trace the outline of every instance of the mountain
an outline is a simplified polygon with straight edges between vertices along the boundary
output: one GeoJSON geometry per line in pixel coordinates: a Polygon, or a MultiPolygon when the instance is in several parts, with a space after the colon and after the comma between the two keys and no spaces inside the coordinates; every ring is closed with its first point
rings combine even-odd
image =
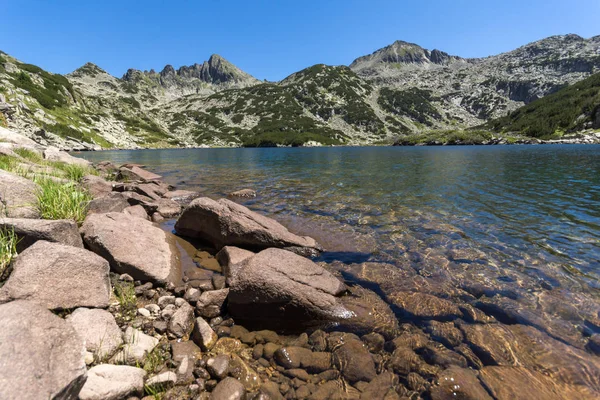
{"type": "MultiPolygon", "coordinates": [[[[517,121],[532,121],[518,116],[520,107],[532,105],[554,93],[560,93],[600,71],[600,35],[586,40],[574,34],[550,37],[499,55],[483,58],[464,58],[438,50],[427,50],[415,44],[398,41],[371,54],[357,58],[350,66],[315,65],[293,74],[279,82],[261,82],[218,55],[213,55],[206,61],[176,69],[168,64],[160,72],[130,69],[119,79],[90,62],[65,76],[49,73],[36,66],[24,63],[4,53],[0,53],[0,124],[6,124],[45,144],[54,144],[68,148],[118,147],[123,148],[185,146],[331,145],[363,145],[399,142],[416,134],[437,131],[458,131],[487,124],[488,129],[527,131],[529,135],[548,136],[550,126],[538,132],[517,121]]],[[[596,125],[574,123],[566,127],[562,121],[552,134],[596,125]]]]}

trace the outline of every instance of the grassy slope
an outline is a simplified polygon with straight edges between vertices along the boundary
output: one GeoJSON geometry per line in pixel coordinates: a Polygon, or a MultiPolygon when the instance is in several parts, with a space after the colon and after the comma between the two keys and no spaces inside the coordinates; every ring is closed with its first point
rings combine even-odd
{"type": "Polygon", "coordinates": [[[586,79],[524,106],[504,117],[490,121],[486,126],[496,131],[509,132],[517,132],[527,136],[546,139],[560,136],[564,133],[577,131],[583,129],[585,123],[590,122],[600,106],[600,73],[587,77],[586,79]]]}

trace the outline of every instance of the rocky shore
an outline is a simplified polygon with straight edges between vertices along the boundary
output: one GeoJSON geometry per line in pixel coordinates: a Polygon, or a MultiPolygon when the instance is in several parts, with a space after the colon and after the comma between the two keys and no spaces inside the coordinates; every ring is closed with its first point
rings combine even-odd
{"type": "MultiPolygon", "coordinates": [[[[17,253],[0,281],[0,385],[3,399],[355,399],[593,399],[600,396],[600,319],[587,319],[583,335],[536,320],[519,308],[486,300],[484,287],[443,288],[432,283],[426,273],[384,265],[377,276],[369,264],[316,263],[311,259],[324,250],[313,238],[294,234],[278,222],[238,204],[237,198],[254,197],[249,189],[233,193],[230,199],[214,200],[186,190],[176,190],[139,165],[104,162],[94,165],[49,148],[43,148],[16,134],[4,134],[0,154],[17,160],[39,175],[57,164],[34,164],[18,155],[21,147],[39,153],[40,159],[82,166],[94,173],[71,182],[90,195],[82,221],[41,219],[37,183],[14,172],[0,171],[0,229],[17,234],[17,253]],[[165,230],[161,223],[175,219],[174,233],[165,230]],[[395,289],[382,298],[380,289],[392,285],[395,289]],[[480,292],[479,299],[466,294],[480,292]]],[[[453,260],[476,259],[477,255],[455,252],[453,260]]]]}

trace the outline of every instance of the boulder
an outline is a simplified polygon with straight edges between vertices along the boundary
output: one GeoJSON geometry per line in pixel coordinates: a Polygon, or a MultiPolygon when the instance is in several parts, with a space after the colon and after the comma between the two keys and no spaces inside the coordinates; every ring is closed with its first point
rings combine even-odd
{"type": "Polygon", "coordinates": [[[159,340],[146,334],[141,331],[131,327],[128,327],[125,332],[124,337],[124,347],[112,358],[111,363],[128,364],[133,365],[138,364],[142,364],[145,360],[147,356],[158,344],[159,340]]]}
{"type": "Polygon", "coordinates": [[[228,308],[234,318],[258,320],[275,322],[282,321],[301,324],[319,321],[333,321],[351,318],[354,314],[345,308],[337,297],[346,290],[345,285],[330,273],[308,259],[285,250],[272,248],[263,251],[237,265],[234,275],[228,277],[230,288],[228,299],[228,308]]]}
{"type": "Polygon", "coordinates": [[[223,354],[221,354],[214,357],[209,358],[206,362],[206,368],[211,375],[213,377],[220,380],[224,378],[228,374],[229,370],[230,356],[223,354]]]}
{"type": "Polygon", "coordinates": [[[159,199],[154,201],[157,205],[157,209],[156,211],[160,213],[163,217],[168,218],[173,218],[177,216],[181,213],[182,206],[174,200],[166,199],[159,199]]]}
{"type": "Polygon", "coordinates": [[[49,161],[61,162],[72,165],[77,165],[83,167],[88,167],[92,164],[89,161],[79,158],[71,156],[70,154],[64,151],[61,151],[57,148],[53,147],[49,147],[44,150],[44,158],[49,161]]]}
{"type": "Polygon", "coordinates": [[[119,348],[123,342],[122,333],[116,322],[114,317],[110,312],[100,309],[96,309],[78,308],[66,318],[85,342],[86,350],[94,355],[95,359],[104,359],[113,355],[119,348]]]}
{"type": "Polygon", "coordinates": [[[0,229],[12,229],[19,239],[16,250],[20,253],[38,241],[43,240],[45,241],[59,243],[79,248],[83,248],[83,243],[76,223],[71,220],[50,220],[19,218],[0,218],[0,229]]]}
{"type": "Polygon", "coordinates": [[[130,206],[124,209],[123,212],[129,215],[143,219],[147,220],[150,218],[149,217],[146,211],[143,206],[139,205],[134,205],[136,206],[130,206]]]}
{"type": "Polygon", "coordinates": [[[104,196],[97,198],[91,201],[88,205],[87,210],[88,214],[100,214],[114,212],[121,212],[130,206],[127,196],[117,192],[112,192],[104,196]]]}
{"type": "Polygon", "coordinates": [[[99,198],[107,195],[112,192],[113,188],[113,184],[98,176],[92,175],[85,175],[82,180],[80,184],[88,191],[93,198],[99,198]]]}
{"type": "Polygon", "coordinates": [[[143,393],[144,385],[144,380],[146,373],[143,369],[131,366],[102,364],[91,368],[88,372],[88,378],[79,395],[79,400],[120,400],[143,393]]]}
{"type": "Polygon", "coordinates": [[[302,237],[289,232],[285,227],[274,220],[252,211],[245,207],[226,199],[215,201],[205,197],[196,199],[185,209],[175,225],[175,229],[180,235],[197,238],[210,242],[219,249],[225,246],[236,246],[249,249],[258,250],[274,247],[281,248],[286,248],[302,255],[316,255],[321,249],[320,245],[313,239],[309,237],[302,237]]]}
{"type": "Polygon", "coordinates": [[[0,377],[1,397],[7,399],[31,400],[46,399],[76,399],[86,380],[85,349],[83,341],[70,324],[36,303],[20,300],[0,305],[0,377]]]}
{"type": "Polygon", "coordinates": [[[41,218],[39,213],[37,196],[41,188],[35,183],[27,179],[5,171],[0,169],[0,217],[21,218],[41,218]]]}
{"type": "Polygon", "coordinates": [[[233,274],[229,271],[232,266],[241,262],[255,255],[255,253],[247,250],[232,246],[225,246],[216,254],[216,258],[222,268],[224,276],[227,276],[233,274]]]}
{"type": "Polygon", "coordinates": [[[85,244],[92,250],[109,261],[112,269],[116,272],[128,274],[137,280],[150,281],[162,284],[171,283],[177,284],[180,280],[181,272],[179,254],[172,235],[168,234],[148,221],[122,213],[109,213],[107,214],[93,214],[88,216],[82,226],[81,230],[85,244]]]}
{"type": "Polygon", "coordinates": [[[138,166],[134,165],[130,167],[132,168],[121,167],[117,176],[117,179],[121,181],[137,181],[148,182],[160,180],[162,177],[159,175],[152,173],[141,168],[138,166]]]}
{"type": "Polygon", "coordinates": [[[182,205],[186,205],[196,198],[200,197],[200,193],[186,190],[176,190],[174,191],[169,191],[163,194],[165,198],[173,200],[182,205]]]}
{"type": "Polygon", "coordinates": [[[69,309],[80,307],[107,308],[109,304],[111,289],[109,277],[109,266],[107,261],[88,250],[60,244],[43,241],[38,241],[19,255],[13,263],[13,270],[9,278],[0,290],[0,303],[18,299],[30,300],[54,310],[69,309]]]}

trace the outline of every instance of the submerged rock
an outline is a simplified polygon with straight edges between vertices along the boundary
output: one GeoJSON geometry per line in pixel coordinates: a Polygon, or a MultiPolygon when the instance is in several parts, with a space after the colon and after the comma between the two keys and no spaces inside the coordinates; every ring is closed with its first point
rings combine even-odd
{"type": "Polygon", "coordinates": [[[376,375],[375,364],[371,355],[368,350],[360,340],[351,338],[344,341],[344,343],[333,351],[333,363],[346,379],[351,382],[363,381],[368,382],[372,380],[376,375]]]}
{"type": "Polygon", "coordinates": [[[89,307],[106,308],[109,304],[111,289],[109,278],[109,266],[107,261],[92,252],[81,248],[43,241],[38,241],[19,255],[13,264],[13,270],[9,278],[0,290],[0,302],[5,302],[17,299],[31,300],[50,309],[71,309],[79,307],[89,307]]]}
{"type": "Polygon", "coordinates": [[[417,292],[397,292],[387,296],[392,304],[400,308],[407,317],[419,319],[451,320],[462,317],[462,313],[458,305],[452,302],[429,294],[417,292]]]}
{"type": "Polygon", "coordinates": [[[252,211],[245,207],[226,199],[221,199],[217,201],[207,198],[198,198],[191,202],[177,221],[175,229],[180,235],[203,239],[213,244],[219,249],[225,246],[236,246],[244,248],[260,250],[271,247],[286,248],[302,255],[315,255],[322,249],[315,240],[309,237],[301,237],[290,232],[283,226],[274,220],[252,211]]]}
{"type": "Polygon", "coordinates": [[[21,218],[0,218],[0,229],[12,229],[19,239],[17,246],[17,252],[21,252],[41,239],[49,242],[54,242],[76,247],[83,248],[83,243],[79,233],[77,224],[71,220],[49,220],[21,218]]]}
{"type": "Polygon", "coordinates": [[[331,274],[311,261],[286,250],[272,248],[263,251],[237,265],[234,275],[228,276],[229,284],[228,308],[233,318],[256,320],[273,323],[280,322],[303,324],[319,321],[335,321],[349,318],[353,316],[352,312],[345,308],[338,298],[346,289],[345,285],[331,274]]]}
{"type": "Polygon", "coordinates": [[[453,366],[443,371],[437,379],[437,384],[431,390],[431,400],[459,399],[472,400],[492,400],[492,398],[482,386],[477,376],[477,373],[472,370],[456,367],[453,366]]]}
{"type": "Polygon", "coordinates": [[[19,218],[40,218],[40,214],[38,208],[38,204],[37,195],[41,188],[34,182],[3,170],[0,170],[0,217],[19,218]]]}
{"type": "Polygon", "coordinates": [[[32,302],[19,300],[0,306],[0,383],[2,398],[26,400],[51,399],[75,399],[86,381],[85,349],[83,341],[70,324],[41,306],[32,302]]]}
{"type": "Polygon", "coordinates": [[[112,270],[119,273],[126,273],[138,280],[148,280],[162,284],[179,282],[181,272],[180,268],[179,253],[174,243],[174,239],[165,232],[148,221],[121,213],[110,213],[106,214],[94,214],[87,217],[81,229],[84,241],[91,250],[109,260],[112,270]]]}

